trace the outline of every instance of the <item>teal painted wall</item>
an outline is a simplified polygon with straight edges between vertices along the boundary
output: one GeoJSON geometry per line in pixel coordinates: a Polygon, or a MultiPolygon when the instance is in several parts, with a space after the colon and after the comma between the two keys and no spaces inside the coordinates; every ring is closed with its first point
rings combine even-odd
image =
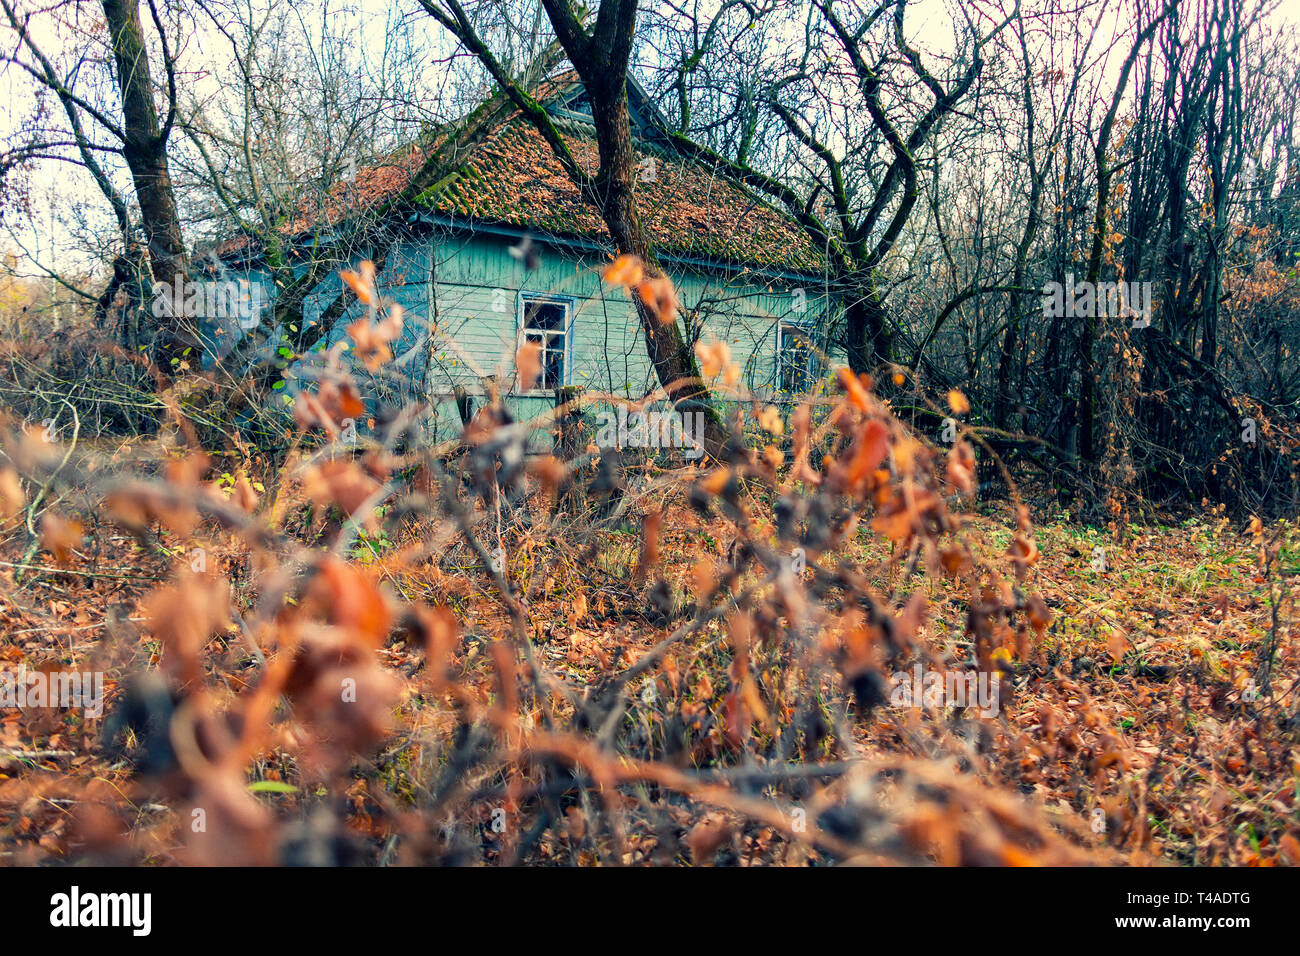
{"type": "MultiPolygon", "coordinates": [[[[563,298],[571,303],[566,385],[638,400],[656,387],[638,320],[625,290],[604,285],[599,272],[610,259],[595,252],[539,244],[539,267],[530,271],[508,251],[515,240],[491,235],[434,234],[394,245],[378,280],[380,294],[402,305],[405,315],[404,333],[393,349],[395,359],[374,375],[358,367],[356,373],[374,399],[395,405],[426,398],[432,411],[429,440],[443,440],[459,435],[460,425],[451,391],[458,384],[477,397],[484,394],[484,377],[507,383],[507,403],[517,420],[531,420],[548,414],[554,405],[553,392],[518,393],[514,379],[522,296],[531,293],[563,298]]],[[[666,268],[679,294],[686,331],[705,341],[724,340],[744,372],[743,393],[774,399],[780,323],[794,321],[824,336],[829,300],[823,291],[788,280],[769,280],[753,274],[728,275],[703,269],[669,264],[666,268]]],[[[341,283],[336,272],[306,299],[304,321],[318,321],[323,308],[337,296],[341,283]]],[[[356,301],[326,339],[325,348],[347,337],[345,327],[366,311],[356,301]]],[[[539,430],[532,443],[544,448],[549,439],[539,430]]]]}
{"type": "MultiPolygon", "coordinates": [[[[438,238],[426,244],[434,263],[430,286],[438,328],[427,387],[432,394],[447,394],[457,383],[477,392],[481,376],[504,376],[512,385],[506,401],[517,418],[530,419],[553,407],[552,393],[524,395],[513,390],[514,356],[518,347],[521,293],[565,297],[572,301],[567,383],[587,390],[638,400],[658,385],[647,358],[642,331],[626,291],[604,285],[599,274],[609,260],[605,255],[559,247],[541,247],[539,267],[529,272],[509,251],[512,240],[488,236],[438,238]]],[[[667,268],[683,307],[685,328],[705,341],[717,339],[727,342],[734,360],[745,370],[744,388],[765,393],[775,387],[778,330],[783,320],[821,329],[826,321],[827,297],[817,289],[751,275],[725,275],[670,264],[667,268]]],[[[440,413],[440,424],[459,428],[453,405],[440,413]]]]}

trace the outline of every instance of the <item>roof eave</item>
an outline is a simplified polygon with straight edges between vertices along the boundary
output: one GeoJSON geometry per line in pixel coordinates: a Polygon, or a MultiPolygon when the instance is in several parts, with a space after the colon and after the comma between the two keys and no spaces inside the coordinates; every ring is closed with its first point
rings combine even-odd
{"type": "MultiPolygon", "coordinates": [[[[468,234],[482,234],[521,239],[526,236],[542,244],[608,255],[611,251],[608,243],[586,236],[522,227],[506,222],[477,218],[471,219],[424,211],[416,211],[407,217],[408,226],[416,223],[468,234]]],[[[814,282],[821,280],[825,274],[820,271],[803,271],[731,259],[694,257],[668,252],[655,252],[656,258],[664,262],[712,271],[731,273],[746,273],[765,278],[814,282]]]]}

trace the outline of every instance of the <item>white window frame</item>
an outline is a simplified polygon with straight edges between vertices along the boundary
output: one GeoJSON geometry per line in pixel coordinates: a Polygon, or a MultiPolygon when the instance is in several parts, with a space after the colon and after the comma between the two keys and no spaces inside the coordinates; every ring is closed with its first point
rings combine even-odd
{"type": "MultiPolygon", "coordinates": [[[[560,387],[568,386],[571,381],[571,372],[575,307],[575,297],[550,293],[525,291],[519,290],[516,297],[516,351],[521,348],[528,339],[525,323],[527,304],[532,303],[543,303],[559,305],[565,309],[563,364],[560,387]]],[[[536,387],[526,391],[519,388],[517,376],[514,385],[514,393],[524,395],[554,395],[556,388],[536,387]]]]}

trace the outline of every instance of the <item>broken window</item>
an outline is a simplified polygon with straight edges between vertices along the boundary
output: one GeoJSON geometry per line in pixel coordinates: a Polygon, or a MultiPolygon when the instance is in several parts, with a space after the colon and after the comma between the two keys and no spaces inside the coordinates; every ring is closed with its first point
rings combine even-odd
{"type": "Polygon", "coordinates": [[[780,391],[795,394],[806,392],[811,388],[818,374],[817,354],[808,330],[798,325],[783,323],[780,327],[778,354],[778,387],[780,391]]]}
{"type": "Polygon", "coordinates": [[[567,351],[569,327],[569,301],[539,296],[524,295],[521,301],[521,326],[523,341],[536,343],[540,349],[541,374],[533,388],[540,390],[555,390],[567,383],[567,351]]]}

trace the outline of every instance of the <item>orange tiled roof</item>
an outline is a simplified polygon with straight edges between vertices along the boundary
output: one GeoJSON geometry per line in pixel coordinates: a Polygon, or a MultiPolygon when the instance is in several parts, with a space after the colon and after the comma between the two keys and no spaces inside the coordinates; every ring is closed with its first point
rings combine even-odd
{"type": "MultiPolygon", "coordinates": [[[[638,175],[638,212],[657,252],[792,271],[818,271],[821,257],[797,224],[758,199],[734,181],[694,161],[641,146],[637,148],[645,175],[638,175]]],[[[605,239],[609,237],[600,215],[580,194],[541,135],[527,118],[516,113],[473,152],[455,177],[416,199],[426,207],[451,216],[502,223],[539,232],[605,239]]],[[[565,129],[565,138],[579,163],[591,173],[599,165],[594,135],[565,129]]]]}
{"type": "MultiPolygon", "coordinates": [[[[410,146],[392,154],[379,164],[358,169],[354,178],[336,183],[321,201],[305,201],[299,206],[294,218],[282,225],[279,231],[286,236],[297,236],[322,226],[330,226],[354,216],[373,211],[401,193],[411,182],[435,150],[440,140],[422,147],[410,146]]],[[[239,235],[223,241],[215,249],[217,256],[229,255],[252,247],[256,241],[249,235],[239,235]]]]}
{"type": "MultiPolygon", "coordinates": [[[[438,183],[414,199],[417,206],[452,218],[506,225],[526,231],[608,241],[608,233],[599,214],[581,196],[548,145],[528,119],[516,111],[506,116],[483,140],[453,161],[442,176],[423,168],[438,152],[444,138],[398,151],[380,163],[357,171],[355,178],[334,185],[323,200],[303,205],[281,231],[286,235],[298,235],[380,209],[397,198],[421,175],[438,183]]],[[[733,180],[697,162],[640,145],[637,149],[647,175],[638,177],[638,212],[657,252],[738,265],[803,272],[819,272],[822,257],[793,220],[765,203],[733,180]]],[[[562,133],[580,164],[593,173],[598,164],[594,132],[570,122],[562,124],[562,133]]],[[[542,82],[535,92],[543,100],[572,85],[575,79],[571,71],[542,82]]],[[[221,256],[252,247],[251,238],[242,236],[224,242],[215,250],[221,256]]]]}

